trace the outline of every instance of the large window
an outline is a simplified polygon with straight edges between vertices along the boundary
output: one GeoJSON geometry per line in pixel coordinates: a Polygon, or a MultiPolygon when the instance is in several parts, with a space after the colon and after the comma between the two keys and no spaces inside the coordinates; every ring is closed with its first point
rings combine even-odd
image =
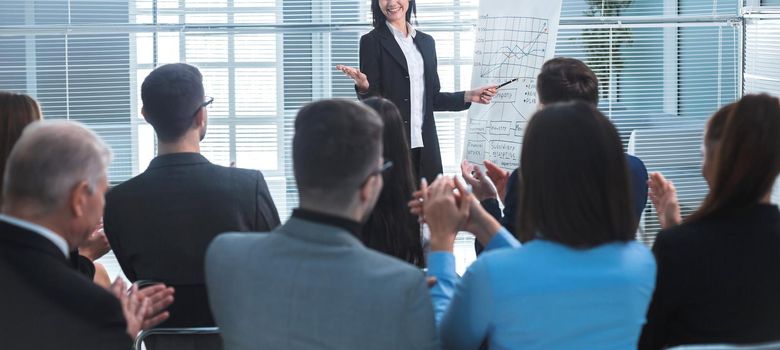
{"type": "MultiPolygon", "coordinates": [[[[293,117],[302,104],[315,99],[334,97],[355,98],[352,82],[332,68],[337,64],[358,65],[358,38],[370,29],[370,0],[5,0],[0,22],[0,88],[28,92],[42,101],[45,117],[81,120],[109,141],[116,155],[109,174],[114,185],[144,170],[156,151],[154,133],[140,116],[140,84],[148,71],[161,64],[183,61],[199,66],[205,77],[206,93],[216,99],[211,107],[208,134],[202,145],[204,154],[215,163],[263,170],[283,219],[298,204],[290,158],[293,117]]],[[[676,182],[685,213],[697,207],[707,190],[700,173],[700,143],[704,122],[717,108],[742,94],[743,2],[735,0],[564,0],[556,55],[577,57],[591,65],[601,78],[601,108],[618,126],[626,149],[643,159],[650,171],[662,171],[676,182]]],[[[478,0],[418,0],[419,28],[435,36],[442,89],[452,91],[469,88],[478,0]]],[[[445,172],[454,173],[462,156],[466,112],[436,114],[445,172]]],[[[768,70],[776,72],[770,50],[745,58],[746,70],[745,90],[774,90],[761,84],[768,79],[750,80],[768,70]]],[[[776,21],[766,20],[760,27],[748,19],[747,43],[768,44],[776,21]]],[[[639,237],[650,243],[658,228],[648,207],[639,237]]]]}

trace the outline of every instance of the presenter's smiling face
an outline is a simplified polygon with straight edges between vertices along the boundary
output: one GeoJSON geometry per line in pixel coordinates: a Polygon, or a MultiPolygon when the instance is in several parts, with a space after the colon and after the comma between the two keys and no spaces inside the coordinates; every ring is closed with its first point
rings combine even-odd
{"type": "Polygon", "coordinates": [[[392,23],[406,20],[406,13],[408,9],[409,5],[409,0],[379,0],[380,9],[387,19],[387,21],[392,23]]]}

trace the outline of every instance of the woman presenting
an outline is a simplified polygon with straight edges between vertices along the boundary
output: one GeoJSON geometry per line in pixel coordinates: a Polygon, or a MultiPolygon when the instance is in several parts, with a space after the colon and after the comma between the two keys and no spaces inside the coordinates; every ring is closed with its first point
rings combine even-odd
{"type": "Polygon", "coordinates": [[[496,92],[496,86],[489,86],[467,91],[451,93],[440,92],[440,83],[437,71],[437,61],[434,41],[431,36],[415,29],[410,22],[412,13],[416,14],[415,0],[372,0],[373,30],[360,38],[360,69],[341,65],[335,66],[355,81],[357,94],[360,99],[376,96],[383,97],[393,102],[401,111],[411,151],[412,165],[416,177],[424,177],[432,181],[438,174],[442,173],[442,163],[433,111],[461,111],[469,108],[472,102],[485,104],[489,103],[496,92]]]}

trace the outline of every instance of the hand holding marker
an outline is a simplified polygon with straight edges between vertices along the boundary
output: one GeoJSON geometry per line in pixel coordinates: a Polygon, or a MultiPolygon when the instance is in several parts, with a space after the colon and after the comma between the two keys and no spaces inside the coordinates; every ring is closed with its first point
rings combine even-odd
{"type": "Polygon", "coordinates": [[[497,90],[505,86],[518,80],[520,79],[518,78],[514,78],[495,87],[496,91],[497,90]]]}

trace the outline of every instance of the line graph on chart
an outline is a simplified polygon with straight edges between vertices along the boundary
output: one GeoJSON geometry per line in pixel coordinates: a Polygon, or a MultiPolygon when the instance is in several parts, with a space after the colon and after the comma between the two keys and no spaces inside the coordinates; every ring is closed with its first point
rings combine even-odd
{"type": "Polygon", "coordinates": [[[479,19],[476,57],[482,57],[478,63],[480,70],[480,77],[489,80],[507,80],[516,78],[527,79],[534,79],[536,74],[545,60],[549,33],[548,19],[534,17],[494,16],[483,16],[479,19]]]}

